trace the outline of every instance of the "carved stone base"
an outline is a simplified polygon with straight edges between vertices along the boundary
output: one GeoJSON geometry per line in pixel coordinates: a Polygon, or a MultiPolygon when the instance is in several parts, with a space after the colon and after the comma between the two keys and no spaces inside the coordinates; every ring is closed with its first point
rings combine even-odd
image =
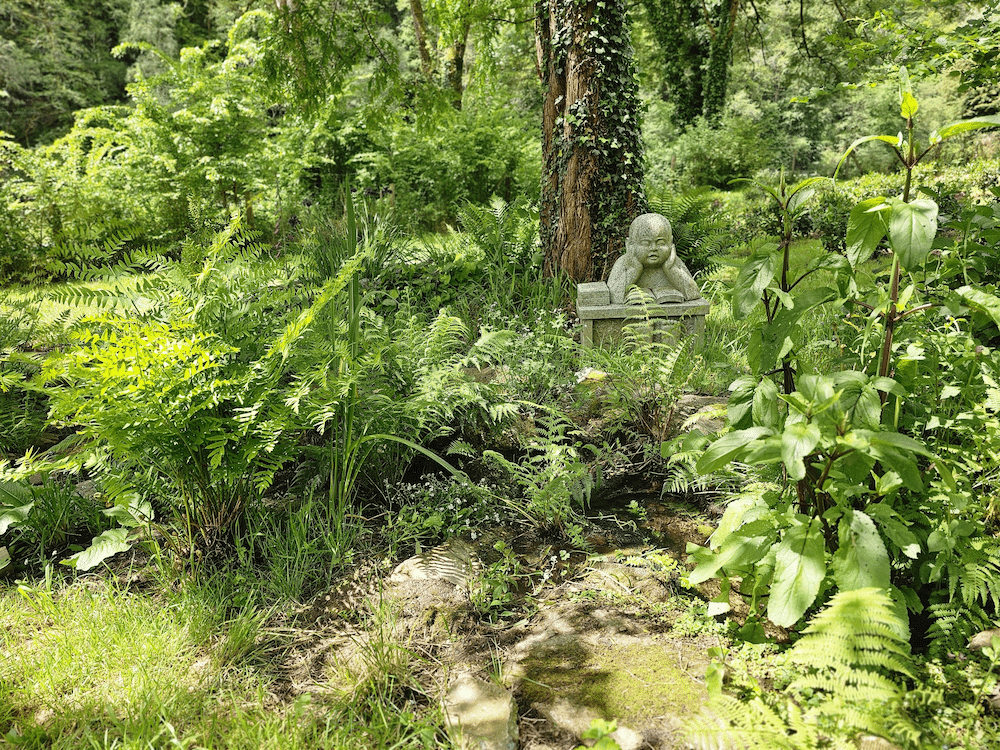
{"type": "Polygon", "coordinates": [[[605,282],[578,284],[577,311],[583,326],[581,342],[584,346],[612,346],[620,341],[624,326],[637,327],[651,340],[656,342],[673,343],[690,338],[696,347],[702,342],[705,328],[705,319],[711,304],[703,298],[674,303],[639,305],[610,303],[610,292],[605,282]]]}

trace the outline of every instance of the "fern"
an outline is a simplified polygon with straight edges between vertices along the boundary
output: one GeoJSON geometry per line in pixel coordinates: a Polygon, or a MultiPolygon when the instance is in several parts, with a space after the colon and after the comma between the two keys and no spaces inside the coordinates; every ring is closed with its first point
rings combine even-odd
{"type": "Polygon", "coordinates": [[[705,187],[681,193],[666,192],[654,194],[649,198],[650,210],[664,215],[671,222],[676,250],[694,275],[707,275],[720,266],[722,261],[713,257],[727,252],[733,243],[731,235],[723,223],[705,187]]]}
{"type": "Polygon", "coordinates": [[[993,623],[988,613],[974,601],[951,601],[929,605],[929,610],[933,620],[927,632],[930,654],[941,657],[949,653],[962,653],[967,647],[970,639],[976,633],[993,627],[993,623]]]}
{"type": "MultiPolygon", "coordinates": [[[[745,702],[723,694],[713,701],[709,709],[688,723],[686,737],[691,747],[701,750],[817,750],[821,747],[817,728],[805,720],[800,709],[792,702],[786,703],[787,718],[758,698],[745,702]]],[[[833,747],[845,749],[853,746],[845,741],[833,747]]]]}
{"type": "Polygon", "coordinates": [[[777,710],[756,699],[745,703],[725,695],[711,703],[711,713],[701,716],[688,729],[698,741],[697,747],[780,748],[807,750],[825,747],[849,748],[858,734],[867,733],[885,737],[912,734],[917,730],[902,710],[900,679],[914,676],[905,624],[899,617],[892,601],[884,590],[871,588],[841,592],[832,598],[828,607],[813,617],[800,640],[788,651],[791,662],[803,665],[808,671],[790,684],[777,710]]]}

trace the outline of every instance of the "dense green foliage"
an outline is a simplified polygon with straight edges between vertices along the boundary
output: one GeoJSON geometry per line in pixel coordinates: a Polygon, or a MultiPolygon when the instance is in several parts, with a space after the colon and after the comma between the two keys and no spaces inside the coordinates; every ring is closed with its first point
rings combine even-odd
{"type": "MultiPolygon", "coordinates": [[[[531,616],[533,596],[602,538],[592,510],[606,476],[662,483],[664,495],[722,507],[708,543],[688,547],[690,568],[671,558],[684,597],[716,577],[707,616],[730,613],[729,636],[746,644],[768,640],[776,625],[793,642],[773,692],[748,678],[722,696],[725,648],[715,649],[707,680],[720,708],[702,734],[751,747],[849,747],[866,731],[908,748],[992,745],[998,731],[982,700],[996,684],[997,645],[958,660],[971,634],[995,625],[1000,603],[1000,191],[993,85],[999,32],[996,2],[891,8],[881,3],[820,7],[645,0],[626,25],[623,3],[558,0],[534,8],[562,20],[533,41],[526,7],[476,2],[138,2],[19,1],[0,11],[0,279],[0,575],[21,577],[11,596],[54,624],[96,618],[85,604],[53,596],[56,563],[69,579],[140,548],[180,606],[218,610],[213,654],[227,667],[259,653],[270,606],[299,606],[363,565],[384,566],[425,545],[516,529],[545,547],[540,564],[500,539],[468,592],[475,617],[496,628],[531,616]],[[676,245],[713,303],[701,348],[650,340],[636,326],[611,350],[580,349],[570,285],[548,247],[568,198],[595,212],[587,259],[599,275],[613,259],[629,215],[649,207],[671,218],[676,245]],[[728,389],[725,425],[716,437],[677,430],[681,394],[728,389]],[[553,96],[573,59],[594,86],[553,96]],[[538,123],[551,127],[543,158],[538,123]]],[[[300,703],[287,701],[277,727],[301,746],[440,746],[442,722],[389,636],[372,640],[368,676],[318,724],[300,703]]],[[[63,651],[22,624],[0,644],[25,651],[15,670],[50,698],[56,689],[40,676],[63,651]]],[[[29,727],[26,740],[100,743],[108,718],[88,715],[80,726],[29,727]]],[[[0,678],[0,733],[27,723],[7,709],[10,690],[0,678]]],[[[179,695],[180,746],[202,731],[179,695]]],[[[269,719],[247,709],[245,735],[269,719]]],[[[161,614],[165,634],[181,627],[172,614],[161,614]]]]}

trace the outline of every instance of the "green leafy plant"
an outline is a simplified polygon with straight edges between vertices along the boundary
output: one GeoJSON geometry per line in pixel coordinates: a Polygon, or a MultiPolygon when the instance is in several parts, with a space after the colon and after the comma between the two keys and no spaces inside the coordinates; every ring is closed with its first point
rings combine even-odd
{"type": "MultiPolygon", "coordinates": [[[[889,144],[903,168],[904,182],[901,198],[889,198],[880,196],[863,201],[852,209],[848,223],[847,238],[847,257],[853,268],[869,257],[881,241],[887,238],[893,255],[888,289],[875,304],[859,302],[883,322],[883,339],[878,361],[878,374],[883,377],[889,374],[894,334],[898,324],[908,317],[931,307],[929,303],[908,305],[916,288],[912,286],[900,290],[902,271],[911,273],[924,266],[931,251],[937,231],[939,205],[930,198],[915,199],[912,195],[913,169],[944,140],[977,129],[1000,126],[1000,116],[986,116],[952,123],[931,133],[928,146],[920,149],[913,133],[919,104],[913,94],[905,67],[900,69],[899,80],[900,115],[906,120],[906,136],[870,135],[858,139],[848,148],[841,160],[841,166],[853,150],[864,143],[879,141],[889,144]]],[[[974,291],[964,286],[958,293],[974,291]]]]}
{"type": "Polygon", "coordinates": [[[721,694],[712,700],[712,719],[700,718],[689,725],[689,738],[707,747],[719,742],[746,748],[783,748],[799,750],[854,747],[855,738],[863,732],[892,738],[909,735],[915,729],[903,709],[903,679],[913,678],[914,670],[910,654],[906,622],[883,588],[863,588],[839,593],[810,622],[801,639],[788,651],[788,659],[805,671],[784,690],[784,695],[770,704],[758,696],[745,700],[721,694]]]}
{"type": "Polygon", "coordinates": [[[479,571],[470,583],[469,591],[470,601],[477,612],[493,621],[509,616],[515,608],[517,600],[530,578],[530,574],[509,545],[501,540],[496,542],[493,547],[499,558],[479,571]]]}
{"type": "Polygon", "coordinates": [[[571,441],[573,434],[570,424],[561,416],[554,414],[544,414],[536,420],[541,430],[526,440],[527,453],[521,461],[511,461],[496,451],[488,450],[483,453],[483,458],[504,470],[523,493],[523,502],[513,501],[515,510],[527,520],[538,527],[559,530],[567,534],[576,545],[583,548],[587,546],[580,529],[581,514],[586,508],[595,485],[590,469],[581,457],[579,447],[571,441]]]}
{"type": "MultiPolygon", "coordinates": [[[[909,200],[913,166],[932,149],[917,153],[912,132],[917,107],[904,69],[900,79],[901,112],[907,119],[907,139],[873,136],[857,140],[848,152],[871,139],[890,142],[906,170],[902,199],[879,198],[859,203],[848,222],[847,259],[821,255],[793,282],[788,271],[794,217],[810,194],[812,181],[768,191],[783,217],[784,234],[777,247],[756,255],[742,267],[733,292],[733,311],[745,314],[762,302],[766,314],[749,347],[756,376],[734,382],[727,416],[734,431],[713,442],[696,464],[699,472],[710,472],[735,460],[759,467],[778,466],[782,487],[732,504],[711,543],[712,552],[691,546],[696,565],[693,583],[724,572],[739,572],[743,579],[740,590],[756,608],[766,595],[769,619],[790,628],[833,586],[843,591],[869,586],[894,587],[896,606],[919,610],[923,605],[916,591],[922,584],[942,582],[947,569],[951,594],[960,589],[973,600],[986,601],[997,571],[975,550],[994,548],[974,522],[955,519],[950,501],[966,506],[950,466],[919,440],[896,430],[907,426],[903,403],[919,394],[907,389],[916,384],[912,376],[898,381],[889,377],[894,356],[902,377],[908,362],[894,347],[896,325],[934,305],[917,302],[915,283],[900,292],[901,271],[913,272],[924,265],[936,235],[937,203],[909,200]],[[857,369],[821,375],[796,374],[793,351],[801,335],[801,313],[835,299],[871,310],[869,325],[859,336],[857,369]],[[876,285],[866,301],[858,299],[858,267],[887,235],[893,252],[888,289],[876,285]],[[837,271],[841,278],[837,290],[825,287],[792,293],[807,275],[823,267],[837,271]],[[968,569],[955,563],[953,537],[979,540],[969,546],[968,569]],[[881,342],[873,363],[865,360],[868,339],[881,321],[881,342]],[[931,460],[939,479],[925,479],[925,467],[931,460]],[[768,376],[781,373],[782,393],[768,376]],[[890,395],[894,408],[882,409],[890,395]]],[[[1000,123],[988,118],[949,125],[932,136],[931,145],[958,133],[1000,123]]],[[[992,295],[963,286],[954,295],[990,315],[992,295]]],[[[723,612],[728,606],[728,577],[714,608],[723,612]]]]}
{"type": "Polygon", "coordinates": [[[614,720],[609,721],[602,719],[593,719],[590,726],[581,736],[581,739],[591,744],[578,746],[575,750],[584,750],[587,748],[594,748],[597,750],[621,750],[620,746],[611,735],[617,730],[617,722],[614,720]]]}
{"type": "Polygon", "coordinates": [[[777,244],[766,243],[758,248],[740,270],[732,292],[732,314],[738,319],[747,317],[762,303],[766,323],[754,329],[748,347],[748,359],[754,372],[766,376],[780,369],[783,392],[791,393],[795,385],[795,346],[803,339],[803,315],[816,307],[837,297],[837,290],[824,286],[796,289],[804,280],[817,271],[842,269],[847,265],[839,255],[817,255],[800,271],[793,271],[791,264],[792,244],[796,219],[807,209],[809,200],[815,193],[815,186],[823,178],[810,178],[791,186],[786,185],[783,173],[777,189],[748,180],[770,197],[781,218],[781,235],[777,244]]]}
{"type": "MultiPolygon", "coordinates": [[[[6,538],[12,561],[23,565],[50,563],[54,556],[64,554],[73,546],[78,546],[92,536],[102,538],[113,521],[93,497],[83,497],[66,478],[58,480],[50,477],[37,486],[21,483],[0,481],[0,538],[6,538]]],[[[94,566],[85,563],[84,569],[94,566]]],[[[93,561],[95,566],[103,558],[93,561]]]]}

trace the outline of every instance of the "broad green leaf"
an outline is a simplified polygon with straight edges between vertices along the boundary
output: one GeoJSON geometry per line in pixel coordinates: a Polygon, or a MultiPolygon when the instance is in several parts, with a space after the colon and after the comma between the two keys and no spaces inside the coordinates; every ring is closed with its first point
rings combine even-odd
{"type": "Polygon", "coordinates": [[[884,544],[872,519],[861,511],[848,509],[840,520],[838,531],[839,546],[833,557],[832,563],[834,579],[841,591],[845,591],[869,587],[888,588],[890,581],[890,569],[889,558],[884,544]]]}
{"type": "Polygon", "coordinates": [[[907,69],[905,65],[901,65],[898,74],[898,90],[901,103],[902,103],[906,94],[910,94],[912,97],[912,88],[907,69]]]}
{"type": "Polygon", "coordinates": [[[742,452],[746,450],[750,444],[762,437],[772,434],[773,431],[765,427],[752,427],[747,429],[731,432],[721,437],[712,444],[699,459],[696,465],[696,470],[701,474],[710,473],[727,464],[742,452]]]}
{"type": "Polygon", "coordinates": [[[785,533],[776,550],[776,562],[767,610],[768,618],[779,626],[790,627],[796,624],[816,599],[826,573],[825,550],[821,519],[797,516],[796,521],[785,533]]]}
{"type": "Polygon", "coordinates": [[[713,549],[720,547],[731,534],[763,515],[772,512],[762,498],[747,496],[737,498],[727,506],[725,511],[709,541],[713,549]]]}
{"type": "Polygon", "coordinates": [[[815,190],[812,186],[819,182],[830,179],[823,177],[811,177],[800,182],[791,189],[788,201],[787,208],[790,213],[794,214],[815,194],[815,190]]]}
{"type": "Polygon", "coordinates": [[[984,313],[989,316],[998,327],[1000,327],[1000,299],[996,296],[970,286],[963,286],[956,290],[956,294],[969,306],[984,313]]]}
{"type": "Polygon", "coordinates": [[[129,493],[129,497],[122,499],[110,508],[102,510],[103,514],[114,519],[122,526],[128,528],[136,528],[143,524],[149,523],[154,517],[152,506],[148,501],[141,500],[137,493],[129,493]]]}
{"type": "Polygon", "coordinates": [[[20,506],[0,506],[0,535],[4,534],[10,527],[19,525],[26,520],[35,503],[31,502],[20,506]]]}
{"type": "Polygon", "coordinates": [[[870,381],[874,388],[880,391],[903,397],[908,396],[907,392],[901,385],[891,378],[885,377],[876,377],[870,381]]]}
{"type": "Polygon", "coordinates": [[[859,146],[872,141],[881,141],[890,144],[898,152],[902,145],[902,133],[896,136],[886,135],[872,135],[859,138],[850,145],[841,158],[835,171],[834,180],[839,172],[839,170],[846,161],[849,155],[859,146]]]}
{"type": "Polygon", "coordinates": [[[763,292],[774,278],[774,267],[773,256],[769,253],[756,257],[745,264],[739,272],[733,291],[732,303],[733,307],[733,315],[738,319],[745,318],[761,301],[763,292]]]}
{"type": "Polygon", "coordinates": [[[934,460],[934,465],[945,484],[953,492],[957,492],[957,487],[953,473],[945,460],[938,457],[934,460]]]}
{"type": "Polygon", "coordinates": [[[933,241],[937,231],[938,205],[931,199],[919,199],[908,203],[898,200],[892,200],[892,212],[889,225],[889,233],[890,243],[904,270],[912,271],[922,266],[931,250],[933,241]]]}
{"type": "Polygon", "coordinates": [[[822,436],[820,430],[815,424],[801,422],[786,425],[781,435],[781,452],[782,460],[792,480],[797,481],[804,478],[805,474],[804,458],[809,455],[818,443],[822,436]]]}
{"type": "Polygon", "coordinates": [[[851,267],[845,256],[838,253],[830,252],[815,257],[810,261],[806,267],[805,271],[822,270],[828,270],[837,271],[846,270],[851,267]]]}
{"type": "Polygon", "coordinates": [[[123,527],[106,531],[92,539],[91,546],[63,561],[64,564],[79,570],[89,570],[116,554],[127,551],[132,547],[131,543],[127,541],[128,530],[123,527]]]}
{"type": "Polygon", "coordinates": [[[30,502],[33,497],[31,487],[26,483],[4,481],[0,481],[0,509],[5,505],[22,505],[26,502],[30,502]]]}
{"type": "Polygon", "coordinates": [[[847,259],[852,267],[857,268],[860,263],[868,259],[875,251],[879,243],[885,236],[888,230],[883,213],[888,207],[885,197],[876,197],[861,202],[855,206],[849,214],[846,239],[847,259]]]}
{"type": "Polygon", "coordinates": [[[707,608],[707,613],[709,617],[715,617],[726,613],[730,611],[731,607],[729,600],[731,588],[730,578],[726,577],[721,582],[719,594],[710,601],[707,608]]]}
{"type": "Polygon", "coordinates": [[[758,372],[768,372],[776,368],[780,359],[794,347],[799,319],[805,311],[796,307],[789,309],[782,306],[770,324],[764,324],[760,330],[760,346],[752,365],[758,372]]]}
{"type": "Polygon", "coordinates": [[[778,428],[778,389],[769,376],[761,379],[754,391],[752,403],[752,417],[755,425],[773,428],[778,428]]]}
{"type": "Polygon", "coordinates": [[[693,556],[699,561],[688,577],[689,582],[696,585],[716,576],[720,569],[740,570],[749,568],[766,554],[773,542],[773,538],[767,535],[757,536],[744,536],[740,534],[734,534],[729,536],[724,544],[715,553],[709,553],[711,557],[698,554],[693,556]]]}
{"type": "Polygon", "coordinates": [[[744,376],[733,382],[730,386],[731,395],[727,407],[727,418],[734,429],[742,429],[751,426],[751,412],[753,396],[757,383],[756,379],[750,376],[744,376]]]}
{"type": "Polygon", "coordinates": [[[908,90],[902,94],[901,109],[901,116],[908,119],[914,118],[919,109],[919,104],[915,97],[908,90]]]}
{"type": "Polygon", "coordinates": [[[878,431],[867,435],[873,445],[886,445],[901,450],[928,457],[934,456],[923,444],[912,438],[897,432],[885,431],[878,431]]]}
{"type": "Polygon", "coordinates": [[[921,550],[919,542],[915,534],[908,528],[899,514],[890,507],[883,503],[876,503],[868,507],[868,512],[882,530],[886,537],[892,541],[909,559],[917,559],[921,550]]]}
{"type": "Polygon", "coordinates": [[[931,144],[934,145],[945,139],[955,135],[983,128],[1000,126],[1000,115],[989,115],[955,122],[947,125],[932,133],[930,137],[931,144]]]}

